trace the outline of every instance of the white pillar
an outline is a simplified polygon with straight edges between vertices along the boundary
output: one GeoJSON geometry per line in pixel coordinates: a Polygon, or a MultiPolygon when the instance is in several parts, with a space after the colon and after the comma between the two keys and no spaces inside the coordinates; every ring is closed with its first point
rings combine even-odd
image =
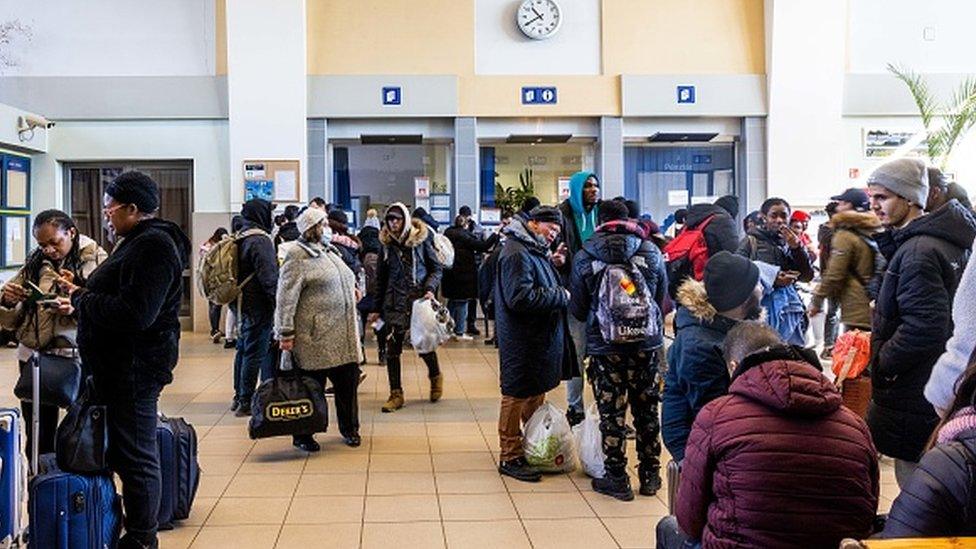
{"type": "Polygon", "coordinates": [[[842,108],[846,58],[848,0],[823,0],[816,2],[802,2],[795,0],[765,0],[767,76],[768,84],[767,159],[768,196],[780,196],[797,205],[822,205],[846,178],[843,168],[843,137],[842,108]]]}
{"type": "Polygon", "coordinates": [[[307,135],[306,7],[306,0],[234,0],[226,2],[229,129],[229,145],[231,208],[237,212],[243,200],[243,176],[242,161],[247,160],[301,160],[301,200],[308,201],[307,135]]]}

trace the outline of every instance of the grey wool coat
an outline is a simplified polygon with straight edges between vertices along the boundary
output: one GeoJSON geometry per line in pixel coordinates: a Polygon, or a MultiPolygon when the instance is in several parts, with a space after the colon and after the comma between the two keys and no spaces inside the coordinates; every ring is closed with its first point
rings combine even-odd
{"type": "Polygon", "coordinates": [[[332,247],[300,240],[288,249],[281,267],[277,289],[274,331],[278,339],[295,337],[293,356],[303,370],[322,370],[360,361],[360,352],[355,293],[356,281],[354,274],[344,263],[339,252],[332,247]]]}

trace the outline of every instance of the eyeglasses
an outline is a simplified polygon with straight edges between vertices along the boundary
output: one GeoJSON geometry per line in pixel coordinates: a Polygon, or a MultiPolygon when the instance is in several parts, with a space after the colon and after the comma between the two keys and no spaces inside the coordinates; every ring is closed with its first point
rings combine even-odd
{"type": "Polygon", "coordinates": [[[102,212],[103,216],[107,218],[110,217],[117,211],[121,208],[126,206],[126,204],[118,204],[113,207],[103,207],[102,212]]]}

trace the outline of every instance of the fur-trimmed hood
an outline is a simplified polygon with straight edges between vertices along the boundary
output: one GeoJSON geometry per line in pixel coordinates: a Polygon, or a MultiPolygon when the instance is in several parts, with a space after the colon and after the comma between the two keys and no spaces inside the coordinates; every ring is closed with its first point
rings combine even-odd
{"type": "Polygon", "coordinates": [[[869,235],[878,232],[882,229],[881,223],[877,216],[872,212],[867,212],[847,211],[835,215],[831,220],[833,227],[837,230],[846,229],[861,232],[869,235]]]}
{"type": "Polygon", "coordinates": [[[718,312],[713,305],[709,302],[704,283],[690,278],[680,285],[676,296],[679,304],[686,308],[693,316],[701,321],[710,322],[715,318],[718,312]]]}
{"type": "MultiPolygon", "coordinates": [[[[397,240],[396,243],[407,247],[414,248],[422,245],[429,235],[429,229],[427,225],[418,219],[411,219],[408,228],[405,232],[405,240],[401,241],[397,240]]],[[[380,230],[380,241],[385,245],[390,245],[394,243],[394,239],[391,236],[387,226],[380,230]]]]}
{"type": "Polygon", "coordinates": [[[389,245],[395,243],[412,248],[422,245],[429,235],[429,227],[421,220],[412,218],[408,209],[403,203],[397,202],[390,205],[386,210],[383,217],[384,221],[379,236],[381,242],[385,245],[389,245]],[[395,238],[391,235],[385,220],[390,211],[395,209],[399,210],[404,219],[404,226],[403,230],[399,236],[395,238]]]}

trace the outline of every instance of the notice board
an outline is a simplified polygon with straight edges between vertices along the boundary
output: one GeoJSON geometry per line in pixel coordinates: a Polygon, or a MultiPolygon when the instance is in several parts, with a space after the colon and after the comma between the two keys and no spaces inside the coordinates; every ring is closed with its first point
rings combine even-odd
{"type": "Polygon", "coordinates": [[[302,202],[301,191],[301,173],[299,160],[245,160],[243,164],[244,184],[244,201],[254,198],[262,198],[278,204],[302,202]]]}

